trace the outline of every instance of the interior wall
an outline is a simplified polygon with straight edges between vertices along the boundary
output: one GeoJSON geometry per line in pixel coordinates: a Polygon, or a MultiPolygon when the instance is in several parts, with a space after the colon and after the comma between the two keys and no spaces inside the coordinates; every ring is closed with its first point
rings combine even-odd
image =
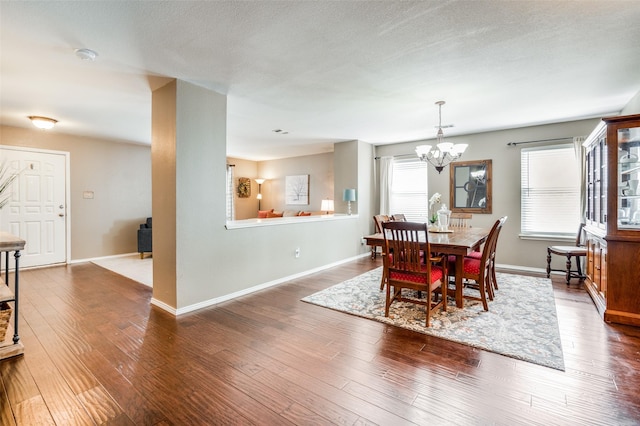
{"type": "Polygon", "coordinates": [[[234,242],[226,240],[224,236],[226,217],[226,143],[227,99],[224,95],[178,80],[177,112],[176,162],[176,279],[178,308],[201,302],[214,286],[224,293],[229,291],[229,280],[220,279],[225,276],[232,277],[234,269],[239,267],[237,261],[230,261],[228,256],[235,255],[240,259],[241,253],[250,242],[234,242]]]}
{"type": "Polygon", "coordinates": [[[350,141],[334,144],[335,183],[336,209],[338,213],[348,213],[347,202],[342,200],[343,192],[345,188],[356,188],[356,201],[352,203],[352,214],[360,216],[357,225],[359,238],[351,243],[360,250],[369,250],[369,247],[364,245],[362,237],[374,233],[373,224],[373,214],[371,197],[374,192],[375,182],[373,178],[374,154],[374,147],[370,144],[360,141],[350,141]],[[354,164],[353,158],[357,159],[354,164]]]}
{"type": "MultiPolygon", "coordinates": [[[[360,146],[358,141],[348,141],[334,144],[334,160],[335,170],[334,183],[335,181],[334,197],[335,211],[341,213],[348,213],[347,201],[343,201],[343,190],[349,188],[356,188],[356,192],[358,196],[359,178],[358,180],[359,163],[352,164],[352,158],[359,158],[359,150],[360,146]]],[[[355,215],[358,211],[358,202],[352,203],[352,211],[355,215]]]]}
{"type": "Polygon", "coordinates": [[[68,208],[71,231],[71,261],[75,261],[125,253],[133,253],[137,251],[137,230],[146,217],[151,216],[151,150],[150,146],[89,137],[67,135],[61,132],[62,126],[48,131],[35,129],[0,126],[0,144],[66,152],[70,152],[70,204],[68,208]],[[82,198],[85,191],[93,191],[93,199],[82,198]]]}
{"type": "MultiPolygon", "coordinates": [[[[499,247],[496,255],[498,264],[535,269],[546,269],[546,246],[553,244],[568,244],[564,242],[541,240],[525,240],[520,238],[520,153],[522,147],[531,147],[531,144],[508,146],[508,142],[520,142],[589,135],[600,119],[591,119],[564,123],[536,126],[468,135],[448,137],[445,129],[446,142],[470,144],[460,161],[492,159],[493,189],[492,214],[473,214],[472,226],[489,228],[501,216],[507,215],[508,219],[500,235],[499,247]]],[[[430,193],[438,192],[442,194],[445,201],[449,206],[449,166],[440,175],[432,166],[428,166],[428,185],[430,193]]],[[[415,155],[415,147],[422,144],[435,142],[433,140],[387,145],[376,146],[376,156],[401,155],[415,155]]],[[[554,267],[565,268],[560,258],[558,265],[554,263],[554,267]]]]}
{"type": "Polygon", "coordinates": [[[174,80],[152,92],[152,151],[153,211],[153,295],[154,301],[159,301],[166,306],[175,308],[177,304],[177,288],[176,223],[177,219],[176,204],[176,191],[177,113],[177,81],[174,80]]]}
{"type": "Polygon", "coordinates": [[[362,235],[368,235],[375,232],[375,227],[373,222],[374,208],[374,195],[377,191],[377,182],[375,178],[375,149],[373,145],[358,140],[358,151],[357,200],[355,204],[358,213],[362,218],[360,223],[362,235]]]}
{"type": "MultiPolygon", "coordinates": [[[[332,221],[306,221],[278,226],[226,229],[225,222],[226,118],[226,97],[203,88],[184,82],[177,81],[175,155],[175,254],[175,286],[177,290],[175,305],[168,298],[155,301],[180,313],[209,305],[232,294],[347,260],[367,252],[366,247],[360,245],[361,233],[358,216],[332,221]],[[294,257],[297,248],[301,256],[294,257]]],[[[266,174],[261,170],[261,177],[283,176],[289,173],[316,175],[318,173],[333,174],[333,165],[320,167],[311,158],[275,162],[281,169],[278,173],[266,174]]],[[[163,280],[160,287],[165,288],[171,277],[159,276],[156,264],[171,262],[171,247],[166,248],[168,253],[158,253],[154,245],[154,300],[157,296],[156,281],[163,280]]],[[[154,240],[159,233],[168,233],[154,222],[154,240]]],[[[350,159],[350,167],[357,167],[358,157],[350,159]]],[[[172,128],[168,127],[167,143],[171,144],[172,128]]],[[[154,186],[156,183],[156,157],[154,152],[154,186]]],[[[327,185],[327,180],[315,179],[317,185],[327,185]]],[[[156,109],[156,91],[154,91],[154,110],[156,109]]],[[[171,204],[164,206],[171,214],[171,204]]],[[[154,197],[154,212],[158,206],[154,197]]],[[[322,190],[312,186],[313,192],[322,190]]],[[[169,122],[171,117],[164,117],[164,121],[169,122]]],[[[172,232],[169,224],[168,239],[172,232]]],[[[154,111],[154,132],[156,119],[154,111]]]]}
{"type": "Polygon", "coordinates": [[[258,175],[266,180],[262,187],[263,196],[262,209],[273,209],[277,211],[288,210],[319,212],[322,199],[334,199],[334,152],[327,153],[258,162],[258,175]],[[309,203],[302,205],[286,205],[285,200],[285,176],[309,175],[309,203]]]}
{"type": "Polygon", "coordinates": [[[640,114],[640,92],[638,92],[623,109],[619,115],[623,115],[640,114]]]}

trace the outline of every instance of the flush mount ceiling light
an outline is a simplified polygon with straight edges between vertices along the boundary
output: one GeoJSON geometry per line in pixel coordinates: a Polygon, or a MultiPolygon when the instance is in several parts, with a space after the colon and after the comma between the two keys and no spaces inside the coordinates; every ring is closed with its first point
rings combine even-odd
{"type": "Polygon", "coordinates": [[[441,121],[441,109],[445,101],[437,101],[436,103],[439,107],[439,121],[436,144],[436,149],[432,150],[431,145],[419,145],[415,150],[417,155],[422,161],[431,163],[440,174],[445,166],[461,157],[468,145],[466,144],[455,144],[448,142],[444,142],[444,138],[441,121]]]}
{"type": "Polygon", "coordinates": [[[51,118],[39,116],[29,116],[28,118],[30,119],[34,126],[40,129],[47,130],[53,128],[54,126],[57,122],[57,120],[51,118]]]}
{"type": "Polygon", "coordinates": [[[76,56],[82,60],[94,61],[98,55],[98,53],[90,49],[82,48],[78,49],[75,49],[75,52],[76,56]]]}

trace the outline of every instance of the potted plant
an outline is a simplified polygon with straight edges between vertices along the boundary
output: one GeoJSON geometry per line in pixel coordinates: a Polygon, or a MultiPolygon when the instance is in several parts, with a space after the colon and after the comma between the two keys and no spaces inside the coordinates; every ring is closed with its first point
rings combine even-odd
{"type": "Polygon", "coordinates": [[[432,225],[438,221],[437,209],[437,205],[439,205],[441,201],[441,194],[436,192],[432,196],[429,200],[429,221],[432,225]]]}

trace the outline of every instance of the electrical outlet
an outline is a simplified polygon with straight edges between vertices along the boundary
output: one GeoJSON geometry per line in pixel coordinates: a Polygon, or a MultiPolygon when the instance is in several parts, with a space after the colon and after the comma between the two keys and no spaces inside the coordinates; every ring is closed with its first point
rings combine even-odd
{"type": "Polygon", "coordinates": [[[300,248],[296,248],[295,251],[295,258],[299,258],[300,256],[300,248]]]}

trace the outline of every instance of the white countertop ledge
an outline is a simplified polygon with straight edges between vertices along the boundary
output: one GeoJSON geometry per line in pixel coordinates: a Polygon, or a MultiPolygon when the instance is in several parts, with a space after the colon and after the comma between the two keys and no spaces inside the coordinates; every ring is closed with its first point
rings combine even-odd
{"type": "Polygon", "coordinates": [[[255,218],[241,220],[229,221],[226,222],[226,227],[228,230],[255,227],[271,226],[295,224],[341,220],[350,220],[359,218],[359,214],[346,215],[348,214],[330,214],[328,215],[321,215],[301,216],[285,217],[267,218],[263,219],[255,218]]]}

